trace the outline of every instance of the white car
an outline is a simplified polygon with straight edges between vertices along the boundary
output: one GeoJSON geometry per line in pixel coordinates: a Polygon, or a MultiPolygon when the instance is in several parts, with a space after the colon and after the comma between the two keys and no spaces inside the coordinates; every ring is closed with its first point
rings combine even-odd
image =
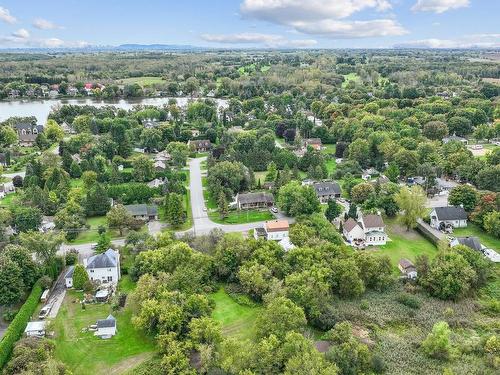
{"type": "Polygon", "coordinates": [[[52,306],[53,305],[46,305],[40,310],[39,315],[39,319],[43,319],[47,317],[51,310],[52,306]]]}
{"type": "Polygon", "coordinates": [[[278,213],[278,209],[276,207],[272,207],[271,210],[272,213],[278,213]]]}

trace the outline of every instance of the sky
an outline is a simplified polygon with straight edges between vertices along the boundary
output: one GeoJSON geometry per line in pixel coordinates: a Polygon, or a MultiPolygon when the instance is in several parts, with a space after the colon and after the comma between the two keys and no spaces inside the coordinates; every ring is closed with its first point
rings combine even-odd
{"type": "Polygon", "coordinates": [[[382,48],[405,47],[440,48],[500,48],[500,0],[180,0],[144,0],[140,1],[124,0],[0,0],[0,48],[24,48],[31,47],[70,48],[90,46],[108,46],[132,43],[141,44],[177,44],[221,48],[382,48]]]}

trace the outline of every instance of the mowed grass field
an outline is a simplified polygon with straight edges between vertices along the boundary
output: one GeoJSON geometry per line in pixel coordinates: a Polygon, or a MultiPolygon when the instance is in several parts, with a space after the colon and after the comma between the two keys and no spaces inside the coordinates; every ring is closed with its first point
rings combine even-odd
{"type": "Polygon", "coordinates": [[[255,336],[255,331],[254,327],[256,319],[262,310],[262,307],[258,306],[253,307],[240,305],[229,296],[223,288],[220,288],[216,293],[212,293],[210,297],[216,304],[215,308],[212,314],[212,318],[221,323],[223,334],[228,337],[232,337],[240,339],[251,339],[255,336]]]}
{"type": "MultiPolygon", "coordinates": [[[[390,239],[385,246],[375,247],[374,250],[377,254],[389,256],[395,272],[399,272],[397,267],[400,259],[405,258],[414,262],[418,255],[427,255],[431,260],[435,257],[438,251],[436,246],[415,230],[408,231],[397,222],[396,219],[389,219],[385,218],[386,232],[390,239]]],[[[369,247],[367,251],[371,251],[369,247]]]]}
{"type": "Polygon", "coordinates": [[[84,311],[79,303],[74,301],[82,298],[82,293],[70,290],[66,296],[57,317],[54,322],[55,340],[56,345],[55,354],[56,358],[64,362],[75,375],[94,374],[120,374],[136,366],[153,355],[155,348],[153,339],[147,336],[141,331],[134,328],[131,322],[132,312],[130,308],[126,307],[119,311],[112,311],[110,304],[88,304],[84,311]],[[104,340],[94,336],[92,332],[82,332],[82,330],[100,319],[105,319],[111,313],[117,320],[117,335],[110,339],[104,340]]]}
{"type": "Polygon", "coordinates": [[[161,84],[166,82],[160,77],[142,76],[140,77],[133,77],[120,80],[119,82],[125,85],[136,84],[136,83],[143,87],[156,85],[157,84],[161,84]]]}

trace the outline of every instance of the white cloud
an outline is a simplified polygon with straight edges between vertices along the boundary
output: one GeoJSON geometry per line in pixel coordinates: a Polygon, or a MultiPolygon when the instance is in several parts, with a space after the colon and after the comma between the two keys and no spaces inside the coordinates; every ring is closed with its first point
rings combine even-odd
{"type": "Polygon", "coordinates": [[[17,19],[13,16],[11,15],[9,10],[5,8],[0,6],[0,20],[10,24],[17,22],[17,19]]]}
{"type": "Polygon", "coordinates": [[[407,32],[398,22],[388,19],[379,19],[381,20],[358,21],[347,21],[325,20],[313,23],[303,22],[295,22],[293,25],[299,32],[310,34],[315,34],[338,39],[351,38],[360,38],[386,36],[394,36],[406,34],[407,32]]]}
{"type": "Polygon", "coordinates": [[[469,6],[470,2],[469,0],[418,0],[411,9],[414,11],[428,12],[441,13],[445,12],[449,10],[461,8],[469,6]]]}
{"type": "Polygon", "coordinates": [[[23,28],[20,29],[12,33],[11,35],[16,38],[24,39],[28,39],[30,36],[30,35],[29,31],[23,28]]]}
{"type": "Polygon", "coordinates": [[[62,29],[62,27],[52,22],[42,18],[38,18],[34,20],[32,24],[35,28],[43,30],[62,29]]]}
{"type": "Polygon", "coordinates": [[[480,48],[500,48],[500,34],[474,34],[472,35],[466,35],[458,39],[434,39],[436,38],[416,40],[404,42],[394,46],[396,48],[417,48],[448,49],[457,49],[480,48]]]}
{"type": "Polygon", "coordinates": [[[384,12],[392,8],[391,3],[387,0],[306,0],[245,0],[241,5],[241,12],[244,17],[257,19],[289,27],[298,32],[308,34],[319,35],[335,39],[402,35],[408,32],[386,12],[386,18],[360,21],[354,20],[345,20],[345,18],[364,10],[374,10],[384,12]]]}
{"type": "Polygon", "coordinates": [[[202,34],[201,38],[206,41],[215,43],[228,44],[247,44],[262,45],[268,47],[311,47],[317,44],[317,40],[309,39],[289,40],[280,35],[273,34],[253,33],[238,33],[236,34],[202,34]]]}
{"type": "Polygon", "coordinates": [[[251,17],[276,23],[288,24],[295,21],[308,21],[321,20],[331,18],[337,19],[347,17],[362,10],[371,8],[381,11],[389,10],[392,6],[388,0],[285,0],[244,0],[240,7],[241,12],[244,16],[251,17]]]}

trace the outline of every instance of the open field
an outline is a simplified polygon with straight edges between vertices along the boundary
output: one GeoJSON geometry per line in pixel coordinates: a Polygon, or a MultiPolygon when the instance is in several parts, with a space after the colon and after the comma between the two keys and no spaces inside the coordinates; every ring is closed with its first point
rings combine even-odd
{"type": "Polygon", "coordinates": [[[350,81],[357,82],[361,79],[360,78],[357,74],[358,73],[350,73],[346,75],[344,75],[344,77],[345,81],[342,83],[342,87],[344,88],[348,85],[350,81]]]}
{"type": "Polygon", "coordinates": [[[484,246],[489,247],[497,251],[500,251],[500,240],[487,233],[474,223],[469,222],[467,228],[457,228],[453,230],[453,236],[458,237],[475,236],[479,238],[481,242],[484,246]]]}
{"type": "Polygon", "coordinates": [[[126,85],[136,84],[136,83],[143,87],[156,85],[157,84],[162,84],[166,82],[160,77],[141,76],[143,77],[135,77],[127,78],[120,80],[120,83],[126,85]]]}
{"type": "Polygon", "coordinates": [[[217,321],[221,323],[224,336],[235,337],[241,339],[249,339],[254,337],[254,325],[258,315],[262,309],[261,307],[256,307],[244,306],[237,303],[229,296],[223,288],[220,288],[217,292],[210,295],[210,297],[216,304],[212,317],[217,321]]]}
{"type": "Polygon", "coordinates": [[[54,323],[56,348],[55,353],[56,358],[64,362],[75,375],[82,374],[100,374],[121,373],[134,366],[153,355],[154,345],[152,338],[145,336],[143,332],[134,328],[131,322],[132,311],[127,307],[120,311],[111,311],[110,304],[87,304],[85,311],[75,300],[82,297],[82,293],[74,291],[68,291],[63,304],[54,323]],[[95,323],[99,319],[104,319],[111,313],[117,320],[118,334],[109,340],[103,340],[94,336],[92,332],[82,332],[83,328],[95,323]]]}
{"type": "Polygon", "coordinates": [[[241,224],[269,220],[273,219],[275,217],[267,210],[247,210],[243,211],[235,210],[233,211],[229,211],[228,217],[221,220],[218,212],[210,212],[208,215],[211,220],[217,223],[226,224],[241,224]]]}
{"type": "Polygon", "coordinates": [[[437,248],[428,240],[415,230],[406,231],[406,229],[397,223],[395,219],[384,219],[386,226],[386,231],[391,241],[387,242],[386,246],[377,247],[375,251],[379,254],[384,255],[388,255],[395,271],[400,272],[397,268],[398,263],[401,258],[405,258],[414,261],[418,255],[427,255],[431,260],[437,253],[437,248]]]}

